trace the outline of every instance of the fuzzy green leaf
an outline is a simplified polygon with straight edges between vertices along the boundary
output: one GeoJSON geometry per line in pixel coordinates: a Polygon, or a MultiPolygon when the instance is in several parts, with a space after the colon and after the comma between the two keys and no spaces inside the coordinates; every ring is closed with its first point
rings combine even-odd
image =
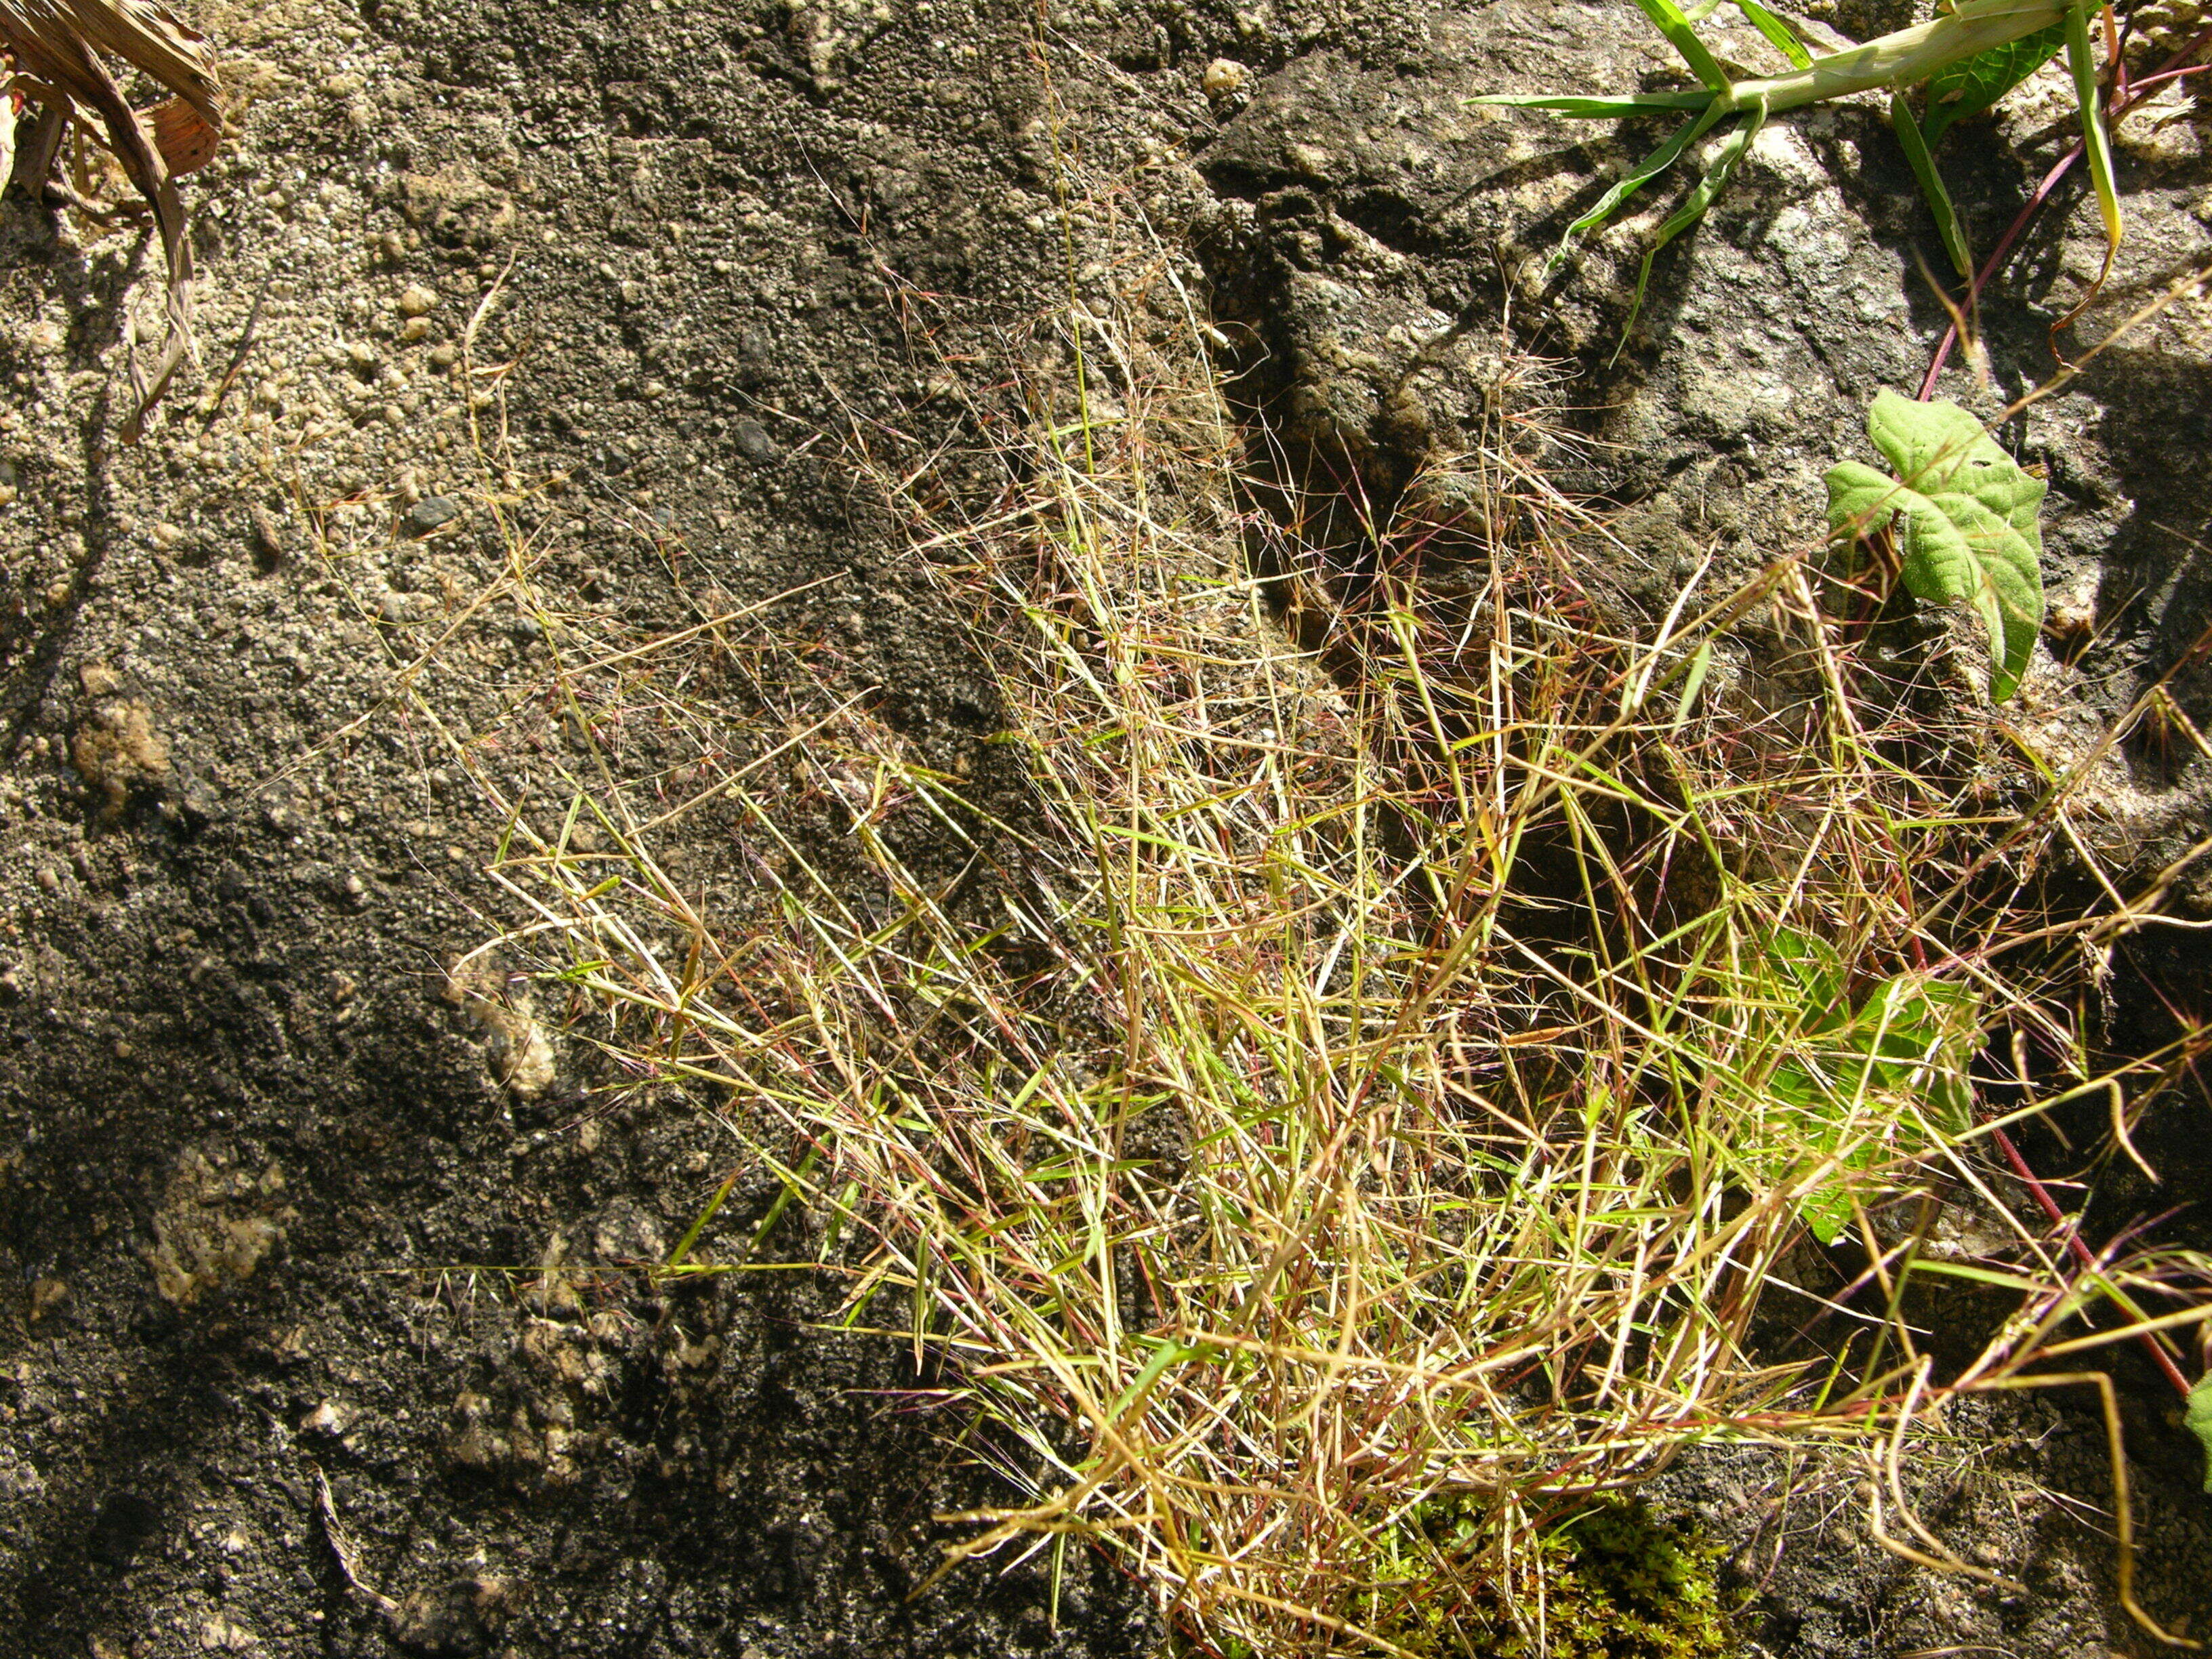
{"type": "Polygon", "coordinates": [[[1869,434],[1897,472],[1893,480],[1859,463],[1844,462],[1826,474],[1832,532],[1858,538],[1877,531],[1894,516],[1904,520],[1899,542],[1901,574],[1907,590],[1925,603],[1969,605],[1986,629],[1993,662],[1991,695],[2000,703],[2014,694],[2030,659],[2044,613],[2038,515],[2046,485],[2024,471],[1969,413],[1944,399],[1918,404],[1887,390],[1879,395],[1869,416],[1869,434]]]}
{"type": "Polygon", "coordinates": [[[1800,1197],[1799,1213],[1821,1244],[1833,1244],[1853,1218],[1853,1194],[1880,1188],[1881,1167],[1900,1155],[1916,1158],[1930,1148],[1921,1119],[1944,1133],[1960,1133],[1971,1123],[1971,1091],[1965,1069],[1978,1030],[1978,1003],[1964,988],[1918,977],[1901,976],[1879,983],[1855,1012],[1843,998],[1841,961],[1825,943],[1778,929],[1770,948],[1779,994],[1776,1034],[1793,1054],[1767,1081],[1782,1157],[1769,1161],[1795,1175],[1803,1157],[1835,1160],[1838,1166],[1827,1180],[1800,1197]],[[1895,1102],[1900,1106],[1885,1136],[1844,1141],[1864,1133],[1863,1108],[1895,1102]],[[1907,1099],[1922,1103],[1918,1119],[1901,1108],[1907,1099]]]}
{"type": "Polygon", "coordinates": [[[2061,22],[1954,64],[1929,79],[1925,117],[1920,126],[1926,143],[1931,149],[1950,124],[1987,109],[2057,52],[2065,43],[2065,26],[2061,22]]]}
{"type": "Polygon", "coordinates": [[[2192,1387],[2188,1397],[2185,1421],[2190,1431],[2207,1449],[2207,1467],[2204,1490],[2212,1494],[2212,1372],[2209,1372],[2192,1387]]]}

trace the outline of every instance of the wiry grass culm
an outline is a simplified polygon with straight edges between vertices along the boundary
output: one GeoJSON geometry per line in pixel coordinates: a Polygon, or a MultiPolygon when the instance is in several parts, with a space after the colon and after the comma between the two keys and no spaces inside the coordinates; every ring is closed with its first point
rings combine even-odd
{"type": "MultiPolygon", "coordinates": [[[[1028,418],[975,415],[1004,489],[963,508],[921,483],[930,467],[852,451],[910,532],[915,565],[973,630],[1028,786],[1019,812],[917,761],[872,699],[807,704],[763,611],[705,603],[699,626],[656,641],[552,617],[560,706],[652,725],[678,753],[629,776],[605,752],[553,799],[514,800],[497,873],[528,915],[496,945],[614,1066],[612,1086],[692,1089],[815,1222],[813,1256],[849,1282],[848,1326],[894,1334],[939,1362],[948,1423],[1019,1495],[953,1524],[951,1561],[1095,1547],[1121,1559],[1199,1651],[1273,1655],[1551,1651],[1556,1525],[1703,1441],[1814,1444],[1864,1464],[1876,1536],[1912,1559],[1987,1579],[1913,1514],[1899,1459],[1959,1391],[2069,1386],[2112,1397],[2096,1353],[2136,1334],[2163,1344],[2204,1315],[2203,1263],[2148,1254],[2080,1264],[1984,1150],[1991,1125],[2109,1089],[2131,1109],[2193,1053],[2188,1046],[2103,1073],[2069,999],[2074,962],[2144,915],[2051,915],[2037,895],[2075,799],[2064,775],[2025,811],[1996,804],[1962,757],[1997,738],[1974,697],[1879,681],[1825,604],[1817,548],[1640,623],[1602,600],[1592,573],[1629,551],[1544,481],[1545,424],[1499,352],[1499,425],[1442,495],[1485,502],[1483,540],[1435,523],[1376,524],[1357,581],[1327,574],[1291,524],[1237,511],[1244,454],[1204,363],[1201,323],[1160,324],[1166,265],[1138,249],[1110,305],[1086,301],[1045,324],[1028,418]],[[1808,1229],[1866,1267],[1822,1346],[1757,1350],[1753,1315],[1808,1229]],[[2018,1299],[1978,1358],[1945,1376],[1903,1313],[1911,1287],[1945,1273],[2018,1299]],[[712,915],[659,854],[692,812],[732,819],[751,897],[712,915]],[[1930,1241],[1937,1204],[1974,1206],[2009,1240],[1972,1259],[1930,1241]],[[701,711],[702,686],[744,681],[750,719],[701,711]],[[911,848],[960,847],[922,872],[911,848]]],[[[665,1271],[721,1271],[779,1260],[778,1212],[731,1243],[695,1229],[665,1271]]],[[[517,537],[511,586],[535,607],[529,544],[517,537]]],[[[2122,1485],[2120,1593],[2136,1604],[2122,1485]]]]}

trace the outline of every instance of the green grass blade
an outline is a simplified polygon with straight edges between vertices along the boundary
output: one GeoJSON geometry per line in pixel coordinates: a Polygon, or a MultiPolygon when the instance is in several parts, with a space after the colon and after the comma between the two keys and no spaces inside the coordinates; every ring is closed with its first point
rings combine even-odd
{"type": "Polygon", "coordinates": [[[1796,70],[1810,69],[1812,57],[1784,21],[1755,0],[1735,0],[1744,15],[1784,57],[1796,70]]]}
{"type": "Polygon", "coordinates": [[[2085,3],[2070,7],[2064,21],[2067,50],[2083,128],[2085,151],[2106,237],[2105,264],[2083,305],[2092,299],[2107,276],[2124,234],[2109,138],[2103,120],[2100,94],[2088,29],[2088,9],[2085,3]]]}
{"type": "Polygon", "coordinates": [[[1923,134],[1931,151],[1948,126],[1958,120],[1984,112],[2063,47],[2066,30],[2062,21],[1954,63],[1929,78],[1923,134]]]}
{"type": "Polygon", "coordinates": [[[1609,188],[1598,203],[1569,226],[1547,268],[1547,274],[1565,262],[1575,245],[1586,234],[1603,226],[1632,195],[1677,160],[1689,146],[1709,131],[1725,112],[1719,100],[1707,96],[1707,106],[1609,188]]]}
{"type": "Polygon", "coordinates": [[[1641,9],[1683,58],[1702,82],[1724,97],[1732,95],[1731,80],[1672,0],[1636,0],[1641,9]]]}
{"type": "Polygon", "coordinates": [[[1729,135],[1702,179],[1680,208],[1664,222],[1642,261],[1628,318],[1612,361],[1616,362],[1639,315],[1656,255],[1683,232],[1694,225],[1704,215],[1731,175],[1753,137],[1767,118],[1768,108],[1762,100],[1747,112],[1744,123],[1729,135]]]}
{"type": "Polygon", "coordinates": [[[1903,92],[1893,94],[1891,108],[1894,127],[1925,198],[1936,219],[1947,251],[1959,276],[1971,281],[1972,267],[1962,224],[1933,160],[1929,147],[1912,115],[1903,92]]]}
{"type": "Polygon", "coordinates": [[[1684,91],[1607,97],[1570,95],[1530,95],[1489,94],[1470,97],[1462,101],[1470,106],[1489,106],[1544,110],[1573,118],[1598,119],[1630,118],[1658,111],[1702,110],[1715,100],[1711,91],[1684,91]]]}

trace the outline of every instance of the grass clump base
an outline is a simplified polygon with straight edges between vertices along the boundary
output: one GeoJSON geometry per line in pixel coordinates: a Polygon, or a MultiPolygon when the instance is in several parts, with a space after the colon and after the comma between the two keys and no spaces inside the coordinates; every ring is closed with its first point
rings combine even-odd
{"type": "Polygon", "coordinates": [[[1633,1499],[1604,1496],[1534,1534],[1535,1571],[1541,1601],[1534,1619],[1501,1601],[1494,1578],[1481,1569],[1485,1527],[1481,1516],[1449,1499],[1430,1500],[1409,1514],[1395,1544],[1406,1589],[1376,1600],[1380,1634],[1422,1659],[1727,1659],[1742,1650],[1711,1552],[1665,1523],[1633,1499]]]}

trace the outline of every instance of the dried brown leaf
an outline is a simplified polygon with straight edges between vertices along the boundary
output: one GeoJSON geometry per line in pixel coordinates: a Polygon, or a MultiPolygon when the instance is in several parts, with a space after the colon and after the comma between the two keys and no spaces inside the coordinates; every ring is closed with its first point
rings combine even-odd
{"type": "Polygon", "coordinates": [[[131,319],[127,332],[135,406],[120,434],[126,443],[137,441],[147,414],[191,348],[192,256],[175,177],[206,164],[222,133],[217,76],[203,38],[157,0],[0,0],[0,45],[17,71],[10,89],[42,106],[45,112],[15,168],[32,194],[46,194],[61,125],[96,113],[112,153],[154,214],[164,250],[167,276],[166,340],[150,374],[139,362],[137,325],[131,319]],[[100,53],[118,57],[163,84],[175,97],[143,116],[131,109],[100,53]]]}

